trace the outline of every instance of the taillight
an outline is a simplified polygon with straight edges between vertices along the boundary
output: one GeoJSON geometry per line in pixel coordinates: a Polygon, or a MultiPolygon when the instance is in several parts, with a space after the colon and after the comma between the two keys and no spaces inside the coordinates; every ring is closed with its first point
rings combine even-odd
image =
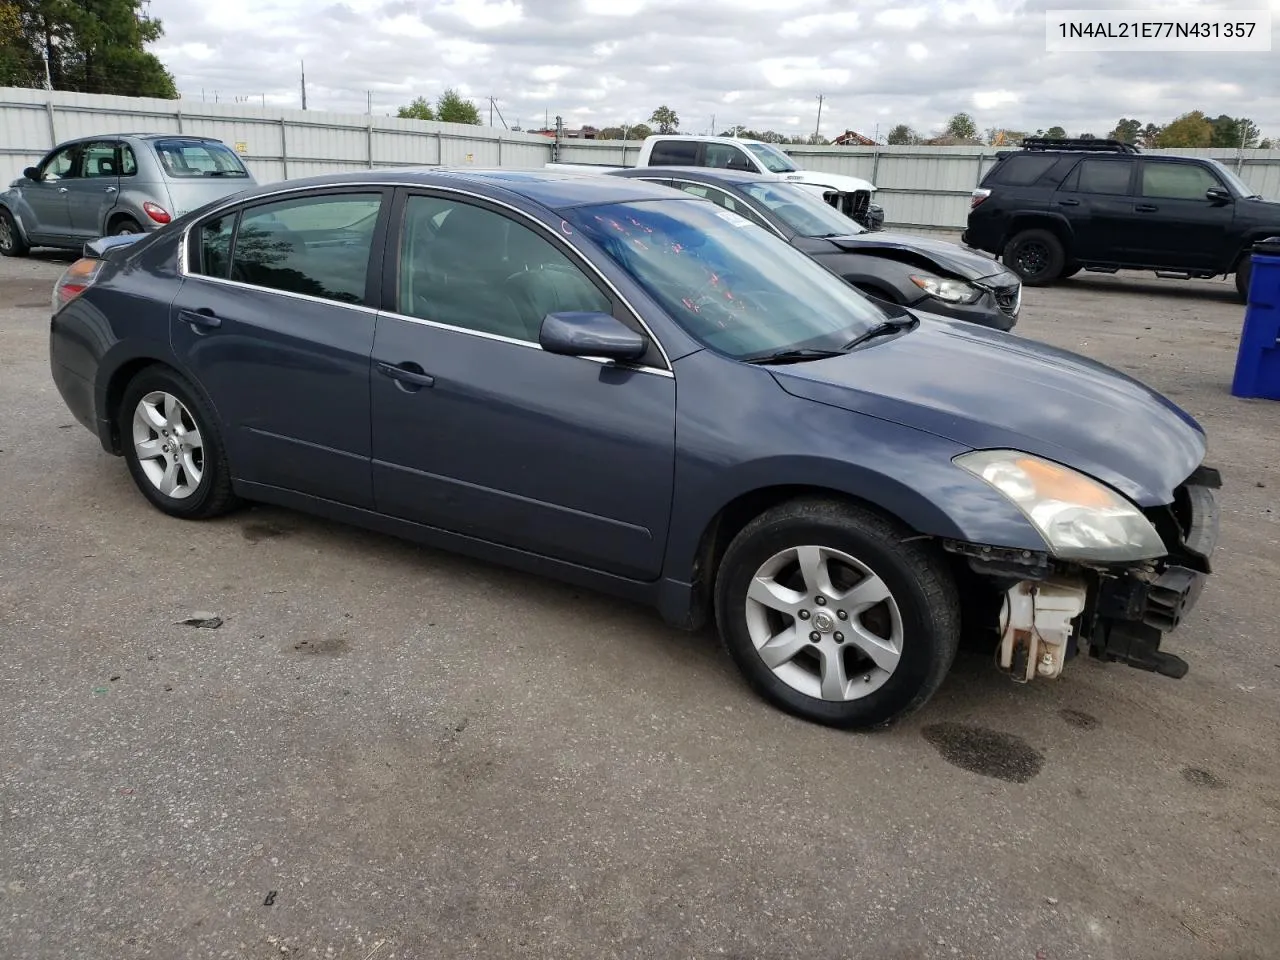
{"type": "Polygon", "coordinates": [[[63,273],[55,285],[52,306],[55,313],[84,292],[95,280],[103,265],[103,261],[91,258],[81,258],[70,265],[63,273]]]}
{"type": "Polygon", "coordinates": [[[157,204],[148,201],[143,203],[143,210],[154,222],[161,224],[166,224],[170,222],[172,218],[169,212],[157,204]]]}
{"type": "Polygon", "coordinates": [[[973,190],[971,197],[971,209],[974,209],[990,196],[991,190],[980,188],[973,190]]]}

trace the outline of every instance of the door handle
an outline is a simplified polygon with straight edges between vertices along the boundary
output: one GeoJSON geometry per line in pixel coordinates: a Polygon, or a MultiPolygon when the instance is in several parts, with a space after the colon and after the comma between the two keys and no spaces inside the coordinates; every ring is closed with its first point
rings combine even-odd
{"type": "Polygon", "coordinates": [[[1134,210],[1140,212],[1155,212],[1159,209],[1156,205],[1149,204],[1136,204],[1134,210]]]}
{"type": "Polygon", "coordinates": [[[1076,199],[1062,199],[1057,201],[1058,204],[1062,206],[1080,206],[1080,201],[1076,199]]]}
{"type": "Polygon", "coordinates": [[[377,362],[377,367],[380,373],[396,381],[418,387],[430,387],[434,385],[434,377],[421,371],[412,369],[405,365],[398,365],[382,362],[377,362]]]}
{"type": "Polygon", "coordinates": [[[179,319],[197,328],[214,329],[221,326],[222,320],[214,314],[212,310],[204,308],[195,311],[179,310],[179,319]]]}

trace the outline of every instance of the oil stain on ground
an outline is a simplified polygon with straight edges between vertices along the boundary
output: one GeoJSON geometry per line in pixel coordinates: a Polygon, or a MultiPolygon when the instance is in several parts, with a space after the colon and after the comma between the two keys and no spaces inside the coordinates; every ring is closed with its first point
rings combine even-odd
{"type": "Polygon", "coordinates": [[[1182,770],[1182,774],[1185,780],[1194,785],[1215,789],[1222,789],[1228,785],[1226,781],[1209,771],[1199,768],[1187,767],[1182,770]]]}
{"type": "Polygon", "coordinates": [[[258,543],[264,540],[285,537],[292,531],[288,529],[271,523],[257,522],[248,522],[241,527],[243,538],[252,543],[258,543]]]}
{"type": "Polygon", "coordinates": [[[1091,729],[1097,726],[1098,722],[1097,718],[1086,712],[1069,708],[1059,709],[1059,716],[1070,725],[1079,729],[1091,729]]]}
{"type": "Polygon", "coordinates": [[[944,722],[924,727],[922,734],[947,762],[971,772],[1014,783],[1027,783],[1041,771],[1045,757],[1017,736],[973,725],[951,722],[944,722]]]}

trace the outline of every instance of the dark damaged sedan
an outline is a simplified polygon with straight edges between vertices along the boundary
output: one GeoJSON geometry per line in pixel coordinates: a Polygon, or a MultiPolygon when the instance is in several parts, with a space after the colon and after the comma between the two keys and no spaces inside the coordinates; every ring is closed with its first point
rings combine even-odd
{"type": "Polygon", "coordinates": [[[888,232],[868,231],[801,186],[745,172],[695,167],[645,167],[610,170],[607,175],[659,183],[710,201],[779,235],[858,289],[881,300],[1008,331],[1017,323],[1023,290],[1018,276],[995,260],[956,244],[941,240],[888,232]]]}
{"type": "Polygon", "coordinates": [[[962,629],[990,637],[998,666],[1020,681],[1056,679],[1073,657],[1088,655],[1180,677],[1187,664],[1159,646],[1199,595],[1216,537],[1215,471],[1203,463],[1206,437],[1190,416],[1137,381],[1080,357],[979,326],[869,300],[782,239],[708,203],[634,180],[549,173],[386,171],[274,184],[201,209],[150,235],[95,242],[57,284],[51,339],[51,373],[67,405],[108,451],[123,456],[141,493],[172,518],[215,517],[247,499],[297,508],[651,603],[673,624],[692,629],[713,616],[730,654],[754,689],[784,710],[840,727],[883,724],[926,701],[948,673],[962,629]]]}

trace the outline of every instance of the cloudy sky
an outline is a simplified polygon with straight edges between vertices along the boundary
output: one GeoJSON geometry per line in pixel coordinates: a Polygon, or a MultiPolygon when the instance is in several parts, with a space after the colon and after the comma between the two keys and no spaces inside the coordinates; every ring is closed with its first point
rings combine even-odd
{"type": "Polygon", "coordinates": [[[363,113],[370,93],[375,113],[388,113],[421,93],[431,98],[453,85],[484,106],[493,95],[508,124],[531,128],[560,113],[568,126],[645,121],[659,103],[673,107],[685,132],[699,133],[736,124],[788,133],[812,133],[823,93],[822,132],[829,137],[847,128],[882,137],[898,121],[932,133],[957,111],[971,112],[980,127],[1031,129],[1061,124],[1071,133],[1105,134],[1122,115],[1163,122],[1189,109],[1251,117],[1270,136],[1280,135],[1280,0],[1180,0],[1178,7],[1271,10],[1274,23],[1271,53],[1046,54],[1045,10],[1122,8],[1121,0],[674,0],[217,0],[152,0],[151,13],[163,21],[167,34],[155,50],[173,73],[185,98],[249,98],[280,106],[299,105],[299,60],[305,59],[310,109],[363,113]]]}

